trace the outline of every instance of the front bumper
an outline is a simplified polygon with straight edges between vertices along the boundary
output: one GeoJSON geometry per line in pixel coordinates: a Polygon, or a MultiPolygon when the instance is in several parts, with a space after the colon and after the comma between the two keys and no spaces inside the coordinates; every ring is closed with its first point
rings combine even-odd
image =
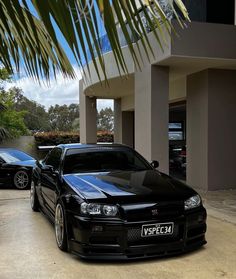
{"type": "Polygon", "coordinates": [[[206,244],[205,236],[206,228],[206,211],[203,207],[197,210],[198,211],[190,212],[173,219],[169,218],[164,220],[166,222],[174,222],[174,233],[170,236],[153,236],[146,238],[141,238],[141,229],[143,224],[153,224],[163,222],[162,220],[154,220],[135,222],[129,222],[118,220],[91,219],[79,216],[75,216],[71,214],[67,214],[68,230],[68,242],[69,250],[83,258],[92,259],[104,259],[108,260],[115,259],[133,259],[172,255],[187,252],[198,248],[205,244],[206,244]],[[102,227],[102,231],[93,231],[96,230],[101,230],[102,227]]]}

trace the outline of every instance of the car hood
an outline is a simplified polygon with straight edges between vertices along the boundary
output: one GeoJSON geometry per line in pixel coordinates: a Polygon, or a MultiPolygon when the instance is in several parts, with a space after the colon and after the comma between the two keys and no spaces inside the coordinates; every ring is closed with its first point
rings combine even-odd
{"type": "Polygon", "coordinates": [[[145,171],[125,171],[101,173],[69,174],[63,176],[64,181],[79,195],[90,201],[103,199],[109,202],[121,203],[132,202],[146,202],[155,200],[156,201],[175,201],[184,200],[197,193],[194,190],[182,183],[166,175],[154,170],[149,170],[145,171]]]}
{"type": "Polygon", "coordinates": [[[36,163],[36,160],[29,160],[25,161],[19,161],[7,163],[7,165],[14,166],[21,166],[30,167],[34,167],[36,163]]]}

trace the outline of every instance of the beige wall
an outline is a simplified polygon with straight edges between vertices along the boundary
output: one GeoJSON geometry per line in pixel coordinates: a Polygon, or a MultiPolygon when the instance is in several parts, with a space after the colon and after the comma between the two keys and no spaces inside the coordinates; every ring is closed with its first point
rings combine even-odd
{"type": "Polygon", "coordinates": [[[134,147],[134,112],[132,111],[123,111],[122,114],[122,143],[131,147],[134,147]]]}
{"type": "Polygon", "coordinates": [[[208,99],[207,95],[208,81],[208,75],[206,71],[202,71],[204,72],[197,73],[188,77],[187,82],[187,183],[196,188],[208,189],[208,162],[207,164],[208,158],[208,139],[207,135],[208,131],[208,124],[207,120],[208,116],[208,99]]]}
{"type": "MultiPolygon", "coordinates": [[[[162,51],[155,38],[152,32],[148,35],[155,57],[150,54],[150,62],[147,58],[143,48],[139,42],[141,53],[144,61],[140,61],[140,65],[144,67],[151,63],[170,67],[172,76],[185,76],[211,67],[218,68],[229,68],[236,67],[236,54],[235,50],[236,40],[235,34],[236,30],[236,26],[232,25],[217,24],[200,22],[193,22],[189,24],[187,28],[181,29],[174,20],[173,24],[177,30],[178,36],[172,35],[172,41],[167,34],[164,46],[164,51],[162,51]]],[[[127,83],[123,82],[119,77],[119,72],[112,52],[104,54],[104,59],[105,63],[111,90],[106,86],[101,87],[94,66],[90,63],[91,78],[86,84],[84,88],[85,94],[99,97],[118,98],[132,94],[134,86],[132,76],[136,70],[131,56],[128,47],[123,47],[123,51],[125,59],[131,78],[127,83]]],[[[104,80],[102,73],[100,78],[104,80]]]]}
{"type": "Polygon", "coordinates": [[[173,36],[173,41],[171,45],[171,55],[179,57],[184,57],[207,58],[235,59],[236,57],[235,46],[236,40],[235,36],[236,28],[234,25],[217,24],[211,23],[197,22],[193,22],[188,25],[188,28],[182,29],[176,23],[176,28],[178,33],[178,37],[173,36]]]}
{"type": "Polygon", "coordinates": [[[236,71],[232,70],[221,70],[209,69],[195,74],[188,77],[187,86],[187,176],[187,180],[190,185],[207,190],[227,189],[236,188],[235,164],[236,152],[236,123],[235,119],[236,103],[236,71]]]}
{"type": "Polygon", "coordinates": [[[97,106],[96,98],[94,97],[89,97],[84,94],[83,87],[83,82],[81,79],[79,83],[80,105],[80,142],[83,143],[96,143],[97,141],[97,109],[96,104],[97,106]]]}
{"type": "Polygon", "coordinates": [[[235,164],[236,156],[236,71],[232,70],[208,70],[208,83],[209,97],[208,102],[209,106],[208,119],[208,139],[209,143],[208,152],[209,159],[208,164],[208,184],[209,190],[236,188],[235,164]]]}
{"type": "Polygon", "coordinates": [[[169,106],[168,102],[169,94],[169,68],[149,65],[140,72],[136,72],[135,77],[135,149],[143,155],[148,160],[158,160],[160,163],[160,170],[166,173],[169,173],[168,134],[168,128],[169,106]]]}
{"type": "Polygon", "coordinates": [[[115,99],[114,102],[114,141],[117,143],[122,143],[132,147],[134,147],[134,112],[132,111],[122,111],[121,99],[115,99]]]}
{"type": "MultiPolygon", "coordinates": [[[[132,76],[139,66],[134,66],[134,62],[130,53],[129,48],[126,46],[122,48],[125,62],[129,73],[131,77],[126,84],[119,78],[120,74],[112,52],[105,53],[104,58],[106,69],[107,77],[110,83],[109,87],[105,87],[104,78],[100,67],[98,67],[101,75],[101,79],[102,83],[101,84],[99,80],[92,62],[88,64],[90,69],[91,74],[90,78],[85,82],[84,87],[84,91],[86,95],[101,97],[118,98],[123,96],[132,94],[134,86],[132,76]],[[109,89],[112,88],[112,90],[109,89]]],[[[140,58],[138,49],[136,45],[134,45],[135,50],[136,48],[137,57],[139,57],[139,63],[141,68],[147,66],[151,63],[156,64],[165,59],[170,57],[171,51],[171,41],[170,37],[166,31],[164,31],[162,36],[160,35],[161,39],[164,35],[165,39],[162,41],[163,47],[163,51],[160,47],[153,33],[148,34],[149,39],[154,55],[154,57],[149,49],[149,59],[140,41],[138,43],[142,58],[140,58]]],[[[87,69],[84,70],[87,72],[87,69]]]]}
{"type": "Polygon", "coordinates": [[[186,77],[183,77],[175,80],[171,80],[169,86],[169,100],[171,101],[178,100],[186,98],[186,77]]]}
{"type": "Polygon", "coordinates": [[[121,103],[121,99],[119,98],[114,100],[114,142],[117,143],[122,143],[122,116],[121,103]]]}
{"type": "MultiPolygon", "coordinates": [[[[104,62],[105,62],[107,78],[112,79],[120,76],[114,56],[112,52],[111,51],[105,54],[104,55],[104,62]]],[[[89,62],[89,67],[91,75],[89,79],[84,83],[84,90],[86,94],[92,94],[91,89],[93,92],[93,87],[89,87],[92,85],[96,85],[96,84],[100,85],[99,77],[98,77],[94,66],[92,62],[89,62]]],[[[124,47],[122,48],[124,57],[128,70],[129,74],[134,72],[134,66],[133,62],[132,57],[130,54],[128,47],[124,47]]],[[[104,75],[102,73],[101,67],[98,66],[101,77],[101,81],[105,80],[104,79],[104,75]]],[[[87,71],[86,67],[84,71],[87,71]]],[[[98,61],[98,59],[95,60],[98,61]]]]}
{"type": "Polygon", "coordinates": [[[134,110],[134,94],[132,95],[130,95],[122,97],[122,104],[121,102],[122,107],[122,111],[127,111],[134,110]]]}

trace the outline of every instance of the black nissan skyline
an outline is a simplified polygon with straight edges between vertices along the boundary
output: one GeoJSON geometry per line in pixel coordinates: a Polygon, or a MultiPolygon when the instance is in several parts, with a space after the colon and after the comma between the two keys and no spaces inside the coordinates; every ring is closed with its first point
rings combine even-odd
{"type": "Polygon", "coordinates": [[[157,170],[158,162],[148,163],[143,157],[130,147],[114,144],[91,145],[75,144],[64,144],[53,148],[43,161],[38,161],[33,171],[30,195],[31,206],[34,211],[42,210],[54,225],[57,245],[61,250],[73,252],[83,258],[94,259],[134,259],[179,254],[199,248],[206,243],[205,237],[206,229],[206,211],[202,204],[201,198],[197,192],[183,183],[157,170]]]}

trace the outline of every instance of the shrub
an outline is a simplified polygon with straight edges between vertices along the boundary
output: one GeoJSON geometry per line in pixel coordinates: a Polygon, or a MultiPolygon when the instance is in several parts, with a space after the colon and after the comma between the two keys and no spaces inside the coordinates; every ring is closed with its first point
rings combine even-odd
{"type": "Polygon", "coordinates": [[[106,131],[98,131],[97,134],[97,141],[100,142],[106,142],[110,143],[114,142],[114,134],[112,132],[106,131]]]}
{"type": "MultiPolygon", "coordinates": [[[[71,143],[76,143],[80,142],[80,136],[78,132],[60,132],[54,131],[56,132],[38,132],[34,134],[35,141],[37,146],[46,146],[71,143]]],[[[100,142],[112,142],[114,141],[114,137],[112,133],[110,132],[100,131],[98,132],[97,133],[97,141],[100,142]]]]}

